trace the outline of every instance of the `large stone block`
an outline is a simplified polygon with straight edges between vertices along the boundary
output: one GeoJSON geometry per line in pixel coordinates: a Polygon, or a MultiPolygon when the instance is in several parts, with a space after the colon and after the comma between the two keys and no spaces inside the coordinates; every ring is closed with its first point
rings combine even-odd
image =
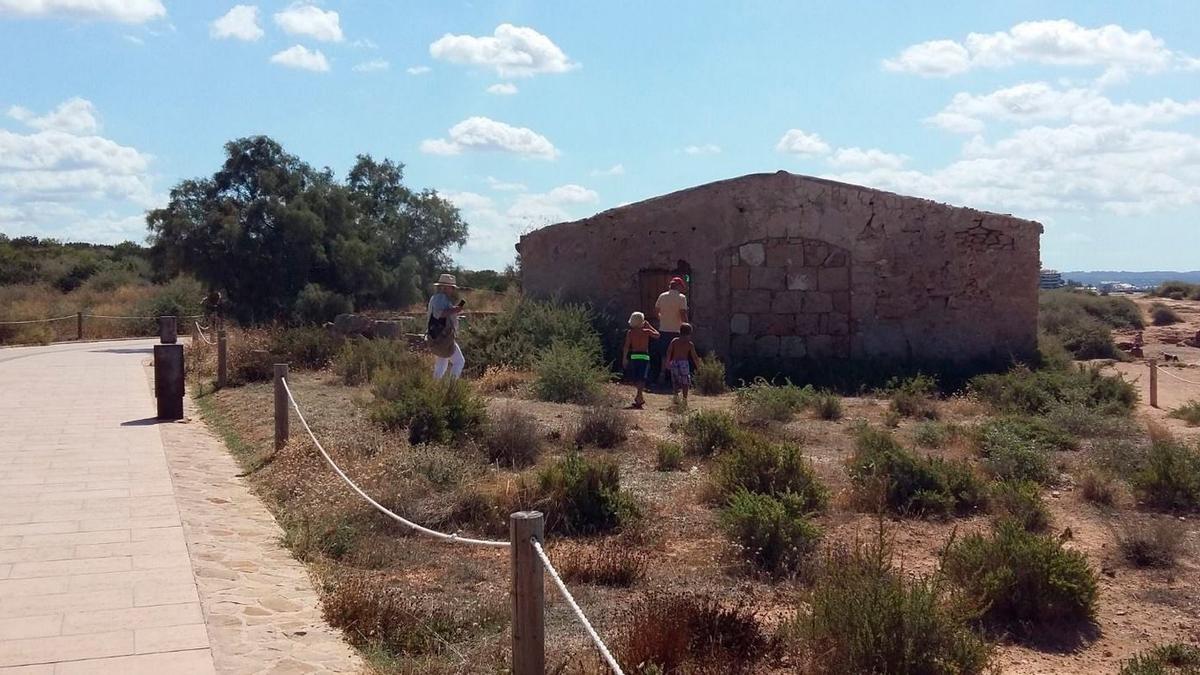
{"type": "Polygon", "coordinates": [[[803,308],[803,299],[806,294],[802,291],[783,291],[774,294],[772,302],[771,311],[777,314],[793,314],[800,313],[803,308]]]}
{"type": "Polygon", "coordinates": [[[807,338],[807,343],[808,355],[814,358],[823,358],[830,357],[835,355],[835,342],[833,337],[826,335],[818,335],[807,338]]]}
{"type": "Polygon", "coordinates": [[[352,314],[340,314],[335,317],[334,324],[334,330],[343,335],[371,335],[373,330],[374,324],[373,320],[368,317],[352,314]]]}
{"type": "Polygon", "coordinates": [[[779,355],[780,347],[780,337],[772,335],[767,335],[756,338],[755,345],[755,353],[761,357],[775,357],[779,355]]]}
{"type": "Polygon", "coordinates": [[[747,335],[735,335],[731,340],[730,346],[731,352],[734,356],[746,357],[755,354],[756,341],[754,337],[747,335]]]}
{"type": "Polygon", "coordinates": [[[829,293],[819,292],[810,292],[805,294],[804,299],[804,307],[803,309],[805,313],[827,313],[833,311],[832,297],[829,293]]]}
{"type": "Polygon", "coordinates": [[[818,267],[824,265],[825,260],[828,256],[829,248],[824,244],[819,242],[811,241],[804,244],[805,260],[804,265],[811,267],[818,267]]]}
{"type": "Polygon", "coordinates": [[[794,267],[788,269],[786,277],[786,286],[788,290],[796,290],[800,291],[815,290],[818,288],[818,281],[817,272],[815,268],[794,267]]]}
{"type": "Polygon", "coordinates": [[[791,335],[780,338],[780,356],[790,358],[804,358],[807,354],[806,344],[804,338],[799,336],[791,335]]]}
{"type": "Polygon", "coordinates": [[[848,268],[844,267],[830,267],[820,269],[818,273],[818,285],[820,289],[825,292],[841,291],[849,288],[850,281],[848,268]]]}
{"type": "Polygon", "coordinates": [[[803,246],[799,244],[783,243],[776,243],[768,246],[766,254],[766,265],[773,267],[782,267],[799,266],[804,264],[803,246]]]}
{"type": "Polygon", "coordinates": [[[822,315],[822,324],[820,332],[837,336],[843,336],[849,334],[849,321],[847,315],[836,313],[822,315]]]}
{"type": "Polygon", "coordinates": [[[820,331],[820,326],[819,324],[820,314],[800,314],[796,316],[795,327],[796,334],[802,336],[817,335],[820,331]]]}
{"type": "Polygon", "coordinates": [[[737,313],[732,315],[730,322],[730,332],[734,335],[744,335],[750,333],[750,316],[744,313],[737,313]]]}
{"type": "Polygon", "coordinates": [[[730,288],[739,290],[743,290],[749,288],[750,268],[748,267],[739,265],[729,269],[730,288]]]}
{"type": "Polygon", "coordinates": [[[749,270],[749,288],[754,289],[776,290],[785,288],[785,269],[782,267],[751,267],[749,270]]]}
{"type": "Polygon", "coordinates": [[[794,333],[795,326],[794,315],[788,314],[756,314],[751,317],[751,333],[755,335],[773,335],[780,336],[794,333]]]}
{"type": "Polygon", "coordinates": [[[851,307],[851,294],[847,291],[834,292],[830,294],[832,299],[833,311],[843,313],[849,315],[851,307]]]}
{"type": "Polygon", "coordinates": [[[404,323],[399,321],[375,321],[373,325],[374,337],[384,339],[399,339],[404,333],[404,323]]]}
{"type": "Polygon", "coordinates": [[[748,265],[755,266],[763,265],[765,261],[765,251],[762,243],[747,243],[739,247],[739,256],[742,262],[748,265]]]}
{"type": "Polygon", "coordinates": [[[744,313],[765,313],[770,311],[771,305],[771,292],[766,290],[735,290],[731,292],[732,303],[731,310],[744,313]]]}

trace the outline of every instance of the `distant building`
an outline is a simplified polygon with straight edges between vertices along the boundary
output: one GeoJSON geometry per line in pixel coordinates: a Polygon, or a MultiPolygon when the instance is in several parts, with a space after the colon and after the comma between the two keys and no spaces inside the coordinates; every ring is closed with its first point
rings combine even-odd
{"type": "Polygon", "coordinates": [[[1039,288],[1045,290],[1057,289],[1065,286],[1066,284],[1062,277],[1061,273],[1055,270],[1048,269],[1044,269],[1040,271],[1039,284],[1039,288]]]}

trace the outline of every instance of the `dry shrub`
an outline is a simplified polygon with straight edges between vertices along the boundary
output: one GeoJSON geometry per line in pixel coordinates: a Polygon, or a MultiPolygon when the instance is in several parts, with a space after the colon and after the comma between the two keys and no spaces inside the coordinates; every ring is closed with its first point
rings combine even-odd
{"type": "Polygon", "coordinates": [[[519,390],[530,383],[533,378],[533,374],[527,371],[519,370],[506,365],[489,366],[477,380],[477,385],[481,393],[490,394],[511,393],[519,390]]]}
{"type": "Polygon", "coordinates": [[[620,587],[628,587],[644,578],[648,567],[649,557],[645,552],[631,547],[620,541],[608,541],[592,545],[567,543],[556,545],[551,556],[564,580],[568,582],[620,587]]]}
{"type": "Polygon", "coordinates": [[[720,395],[726,391],[726,368],[724,364],[715,354],[710,352],[699,363],[693,376],[696,391],[701,395],[710,396],[720,395]]]}
{"type": "Polygon", "coordinates": [[[624,664],[636,665],[645,673],[733,673],[750,671],[771,642],[765,634],[756,615],[744,602],[728,605],[708,595],[653,592],[643,596],[629,608],[616,642],[617,660],[624,664]]]}
{"type": "Polygon", "coordinates": [[[1122,662],[1118,675],[1194,675],[1200,671],[1200,649],[1195,646],[1181,643],[1170,643],[1156,646],[1129,659],[1122,662]]]}
{"type": "Polygon", "coordinates": [[[490,461],[516,468],[528,466],[534,463],[541,451],[542,440],[539,426],[535,417],[512,406],[505,406],[491,416],[484,427],[481,443],[490,461]]]}
{"type": "Polygon", "coordinates": [[[582,411],[574,436],[576,445],[580,447],[591,446],[607,449],[613,448],[628,440],[629,418],[623,411],[608,407],[588,407],[582,411]]]}
{"type": "Polygon", "coordinates": [[[1102,506],[1110,507],[1116,504],[1119,494],[1119,488],[1116,480],[1109,471],[1098,468],[1089,468],[1084,470],[1079,479],[1079,486],[1082,497],[1089,502],[1102,506]]]}
{"type": "Polygon", "coordinates": [[[934,420],[938,418],[939,414],[934,397],[937,390],[936,381],[930,377],[919,374],[903,380],[894,379],[888,386],[890,401],[888,409],[903,417],[934,420]]]}
{"type": "Polygon", "coordinates": [[[1200,426],[1200,400],[1192,400],[1170,412],[1170,416],[1184,421],[1190,426],[1200,426]]]}
{"type": "Polygon", "coordinates": [[[1136,567],[1157,567],[1168,568],[1174,566],[1184,546],[1184,539],[1187,535],[1185,526],[1172,518],[1160,518],[1145,522],[1127,524],[1117,533],[1118,544],[1124,558],[1136,567]]]}
{"type": "Polygon", "coordinates": [[[683,461],[683,449],[679,444],[668,441],[661,441],[657,444],[656,451],[656,468],[660,471],[674,471],[682,469],[683,461]]]}
{"type": "Polygon", "coordinates": [[[390,655],[414,655],[438,653],[454,644],[466,641],[503,626],[508,614],[507,605],[472,594],[462,598],[431,599],[418,597],[404,586],[387,577],[364,574],[347,574],[333,583],[324,596],[322,606],[325,619],[332,625],[343,630],[348,640],[357,646],[378,648],[390,655]]]}

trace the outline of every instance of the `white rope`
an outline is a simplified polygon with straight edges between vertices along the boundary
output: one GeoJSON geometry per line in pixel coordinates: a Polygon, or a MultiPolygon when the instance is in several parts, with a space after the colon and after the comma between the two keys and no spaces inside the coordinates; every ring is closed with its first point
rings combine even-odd
{"type": "Polygon", "coordinates": [[[1200,386],[1200,382],[1191,381],[1174,374],[1169,369],[1160,367],[1158,370],[1160,373],[1164,373],[1180,381],[1190,384],[1200,386]]]}
{"type": "Polygon", "coordinates": [[[534,549],[562,596],[568,604],[607,664],[616,675],[624,675],[622,669],[595,630],[569,591],[550,561],[538,540],[534,537],[531,542],[534,549]]]}
{"type": "MultiPolygon", "coordinates": [[[[89,314],[84,314],[85,317],[92,318],[96,318],[120,320],[155,320],[161,317],[156,316],[129,316],[111,315],[89,314]]],[[[195,319],[202,318],[204,315],[186,315],[175,317],[179,319],[195,319]]]]}
{"type": "Polygon", "coordinates": [[[205,336],[202,328],[198,321],[196,321],[195,325],[198,334],[203,341],[209,345],[215,345],[216,343],[205,336]]]}
{"type": "Polygon", "coordinates": [[[423,527],[396,514],[377,502],[368,495],[347,476],[328,454],[314,434],[299,407],[285,378],[282,382],[288,398],[302,425],[319,452],[326,461],[348,486],[379,511],[394,520],[420,533],[446,541],[492,547],[506,547],[510,545],[508,541],[484,540],[462,537],[457,534],[449,534],[423,527]]]}
{"type": "Polygon", "coordinates": [[[74,318],[78,315],[72,315],[53,318],[28,320],[8,321],[0,321],[0,325],[12,325],[27,324],[42,323],[58,321],[74,318]]]}

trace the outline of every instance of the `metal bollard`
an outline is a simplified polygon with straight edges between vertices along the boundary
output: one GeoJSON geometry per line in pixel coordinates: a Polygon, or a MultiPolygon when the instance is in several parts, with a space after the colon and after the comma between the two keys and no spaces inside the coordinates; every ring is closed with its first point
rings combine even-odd
{"type": "Polygon", "coordinates": [[[531,539],[543,540],[544,530],[544,515],[539,511],[515,512],[510,515],[510,521],[512,636],[512,675],[544,675],[545,665],[544,624],[544,577],[543,566],[531,543],[531,539]]]}
{"type": "Polygon", "coordinates": [[[156,417],[160,420],[179,420],[184,418],[183,403],[185,381],[184,372],[184,354],[182,345],[172,344],[154,345],[154,383],[156,402],[156,417]]]}
{"type": "Polygon", "coordinates": [[[177,340],[177,321],[175,316],[161,316],[158,318],[160,342],[163,344],[175,344],[177,340]]]}
{"type": "Polygon", "coordinates": [[[1148,359],[1149,368],[1150,406],[1158,409],[1158,372],[1156,359],[1148,359]]]}
{"type": "Polygon", "coordinates": [[[289,406],[287,392],[284,385],[284,381],[288,375],[288,364],[274,364],[274,447],[278,449],[284,446],[287,442],[289,434],[289,406]]]}
{"type": "Polygon", "coordinates": [[[222,329],[217,332],[217,388],[225,388],[227,385],[227,336],[224,330],[222,329]]]}

